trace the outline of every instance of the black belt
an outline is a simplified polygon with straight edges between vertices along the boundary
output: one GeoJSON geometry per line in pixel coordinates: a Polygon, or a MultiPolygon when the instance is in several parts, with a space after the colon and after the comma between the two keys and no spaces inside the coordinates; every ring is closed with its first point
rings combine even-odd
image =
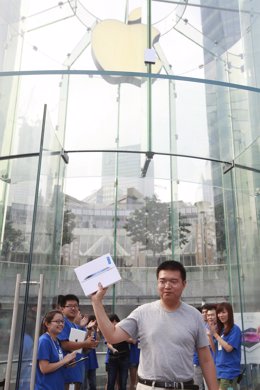
{"type": "Polygon", "coordinates": [[[143,379],[139,377],[138,378],[138,382],[145,385],[150,386],[161,388],[170,389],[185,389],[198,390],[200,386],[192,384],[194,383],[193,380],[192,380],[185,382],[167,382],[151,380],[147,379],[143,379]]]}

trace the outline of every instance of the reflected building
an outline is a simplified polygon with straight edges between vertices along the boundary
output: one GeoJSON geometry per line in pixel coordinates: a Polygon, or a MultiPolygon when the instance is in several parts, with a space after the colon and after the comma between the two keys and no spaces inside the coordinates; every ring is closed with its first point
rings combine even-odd
{"type": "Polygon", "coordinates": [[[109,203],[114,200],[114,190],[115,186],[113,181],[115,176],[117,177],[119,194],[126,195],[128,188],[134,188],[145,197],[152,197],[154,194],[154,165],[152,160],[146,175],[146,180],[140,176],[142,167],[141,162],[140,145],[129,145],[124,147],[119,148],[120,153],[116,154],[107,152],[102,152],[102,188],[106,189],[107,195],[103,194],[103,203],[109,203]],[[121,151],[131,151],[131,159],[128,154],[121,151]]]}
{"type": "MultiPolygon", "coordinates": [[[[254,274],[253,269],[259,249],[259,218],[257,217],[259,205],[255,193],[259,183],[258,166],[260,124],[259,126],[259,114],[259,93],[248,93],[238,88],[220,88],[213,85],[206,85],[206,94],[209,145],[211,152],[220,160],[230,162],[226,166],[212,162],[212,180],[214,195],[214,200],[218,262],[229,262],[233,264],[241,261],[241,272],[245,278],[254,280],[253,284],[258,283],[258,277],[254,274]],[[234,205],[234,194],[232,189],[236,177],[236,184],[241,190],[237,195],[237,203],[234,205]],[[233,239],[238,231],[241,239],[233,239]],[[230,166],[232,178],[228,177],[228,170],[230,166]],[[239,166],[234,173],[232,164],[239,166]],[[228,249],[230,253],[229,259],[227,255],[228,249]]],[[[229,1],[229,10],[221,11],[215,7],[215,2],[210,0],[201,0],[201,12],[204,49],[205,73],[207,79],[215,79],[220,77],[224,82],[245,85],[254,85],[259,86],[258,77],[260,66],[260,59],[259,50],[253,50],[252,41],[259,35],[260,29],[259,24],[254,22],[256,17],[246,9],[241,13],[239,12],[240,2],[236,0],[229,1]]],[[[248,308],[254,306],[255,299],[254,294],[259,295],[256,291],[252,294],[251,288],[247,284],[244,288],[244,292],[248,297],[248,308]]],[[[250,11],[257,10],[259,6],[258,1],[251,1],[250,6],[250,11]]],[[[234,305],[240,305],[238,295],[234,301],[234,305]]],[[[232,274],[231,278],[236,280],[236,275],[232,274]]],[[[247,6],[244,1],[242,8],[247,6]]]]}

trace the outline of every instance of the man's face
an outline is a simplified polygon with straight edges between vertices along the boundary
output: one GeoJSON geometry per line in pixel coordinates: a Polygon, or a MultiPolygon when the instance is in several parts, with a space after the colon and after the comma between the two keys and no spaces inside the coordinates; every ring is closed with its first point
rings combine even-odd
{"type": "Polygon", "coordinates": [[[65,304],[65,306],[61,308],[63,313],[69,320],[73,321],[74,319],[77,315],[79,310],[79,306],[77,301],[73,300],[68,300],[65,304]]]}
{"type": "Polygon", "coordinates": [[[202,315],[204,322],[207,322],[207,309],[202,309],[202,315]]]}
{"type": "Polygon", "coordinates": [[[165,270],[161,270],[159,273],[158,278],[158,291],[159,295],[162,300],[166,300],[174,302],[178,302],[186,285],[186,281],[182,280],[180,271],[165,270]]]}
{"type": "Polygon", "coordinates": [[[214,326],[217,322],[216,310],[214,309],[210,310],[208,310],[207,313],[207,322],[210,324],[214,324],[214,326]]]}

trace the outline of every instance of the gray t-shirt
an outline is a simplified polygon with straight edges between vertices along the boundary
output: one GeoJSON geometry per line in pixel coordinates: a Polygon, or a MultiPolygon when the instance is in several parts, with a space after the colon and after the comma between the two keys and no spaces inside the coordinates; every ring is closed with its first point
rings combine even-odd
{"type": "Polygon", "coordinates": [[[177,310],[172,312],[166,311],[159,300],[154,302],[142,305],[136,309],[125,319],[120,322],[119,326],[133,338],[140,337],[140,346],[141,350],[138,374],[141,378],[162,381],[190,381],[193,377],[193,356],[195,349],[207,346],[209,344],[201,314],[198,310],[182,302],[180,306],[177,310]]]}

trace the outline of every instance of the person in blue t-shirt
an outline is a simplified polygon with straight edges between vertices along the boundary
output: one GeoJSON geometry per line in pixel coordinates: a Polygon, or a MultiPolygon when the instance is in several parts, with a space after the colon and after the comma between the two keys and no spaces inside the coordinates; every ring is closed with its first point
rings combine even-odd
{"type": "MultiPolygon", "coordinates": [[[[69,339],[71,328],[76,328],[81,329],[81,327],[75,323],[75,318],[77,317],[79,309],[79,301],[78,297],[72,294],[69,294],[64,296],[61,302],[61,309],[64,316],[65,322],[63,331],[57,336],[61,344],[63,350],[65,354],[69,352],[79,350],[77,349],[82,349],[85,351],[96,347],[97,343],[92,337],[87,337],[84,341],[80,342],[70,341],[69,339]]],[[[80,390],[81,384],[83,383],[84,369],[84,361],[77,363],[73,366],[66,369],[65,376],[65,390],[68,390],[70,384],[74,384],[75,390],[80,390]]],[[[77,353],[76,357],[76,361],[80,359],[84,355],[77,353]]]]}
{"type": "Polygon", "coordinates": [[[216,304],[209,304],[207,314],[207,324],[206,331],[208,336],[210,349],[212,357],[215,364],[215,358],[217,346],[217,342],[213,335],[217,330],[217,316],[216,312],[217,306],[216,304]]]}
{"type": "MultiPolygon", "coordinates": [[[[129,353],[130,355],[129,345],[127,341],[123,341],[118,343],[114,344],[107,343],[107,345],[109,350],[108,354],[107,373],[108,374],[107,381],[107,390],[115,390],[115,385],[118,380],[118,386],[120,390],[126,390],[127,386],[128,373],[129,363],[129,353]]],[[[115,325],[120,322],[119,317],[115,314],[111,314],[109,317],[110,321],[115,325]]]]}
{"type": "Polygon", "coordinates": [[[64,329],[64,318],[62,314],[59,310],[53,310],[46,314],[43,320],[43,330],[45,333],[40,336],[39,340],[37,360],[37,366],[36,377],[35,390],[57,390],[64,389],[65,381],[64,372],[66,369],[64,366],[75,359],[77,353],[73,352],[64,356],[60,345],[56,336],[64,329]]]}
{"type": "Polygon", "coordinates": [[[217,342],[215,361],[218,381],[221,390],[237,390],[237,380],[240,373],[241,349],[241,330],[234,322],[233,310],[231,304],[224,302],[218,305],[216,310],[217,316],[217,330],[212,329],[212,333],[217,342]]]}
{"type": "MultiPolygon", "coordinates": [[[[96,369],[99,367],[97,358],[96,349],[91,349],[89,353],[88,354],[88,358],[85,362],[85,374],[84,387],[83,385],[84,390],[96,390],[96,369]]],[[[100,340],[100,335],[101,337],[97,324],[96,319],[94,315],[89,315],[87,323],[87,326],[88,334],[92,336],[97,342],[97,347],[100,340]]]]}
{"type": "Polygon", "coordinates": [[[135,388],[137,384],[137,372],[139,363],[140,355],[139,340],[133,339],[131,338],[127,340],[130,346],[129,366],[130,381],[129,390],[135,390],[135,388]]]}

